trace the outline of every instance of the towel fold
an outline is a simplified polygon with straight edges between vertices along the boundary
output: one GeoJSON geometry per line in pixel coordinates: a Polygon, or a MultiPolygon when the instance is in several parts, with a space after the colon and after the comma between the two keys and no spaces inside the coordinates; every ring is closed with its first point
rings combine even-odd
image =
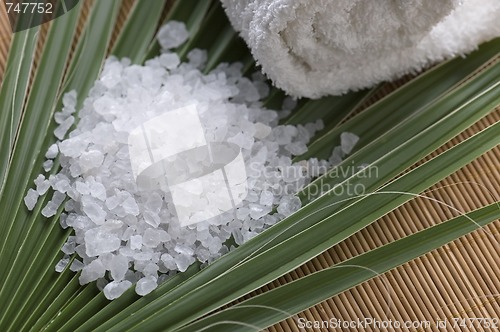
{"type": "Polygon", "coordinates": [[[326,95],[337,95],[352,90],[368,87],[385,80],[392,80],[410,72],[415,72],[431,64],[453,56],[470,52],[480,43],[500,36],[500,0],[221,0],[232,24],[245,40],[262,69],[277,87],[281,88],[292,96],[316,98],[326,95]]]}

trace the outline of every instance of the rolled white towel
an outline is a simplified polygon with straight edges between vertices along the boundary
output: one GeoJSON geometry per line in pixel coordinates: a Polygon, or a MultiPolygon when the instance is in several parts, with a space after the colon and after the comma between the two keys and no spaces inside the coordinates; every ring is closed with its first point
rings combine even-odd
{"type": "Polygon", "coordinates": [[[472,51],[482,42],[500,36],[500,0],[221,0],[232,24],[245,40],[263,71],[277,86],[293,96],[316,98],[331,94],[335,95],[371,86],[382,81],[394,79],[410,72],[414,72],[443,59],[472,51]]]}

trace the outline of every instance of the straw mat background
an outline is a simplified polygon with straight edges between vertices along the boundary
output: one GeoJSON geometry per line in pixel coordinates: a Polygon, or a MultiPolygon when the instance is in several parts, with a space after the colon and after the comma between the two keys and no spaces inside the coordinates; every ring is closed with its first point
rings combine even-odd
{"type": "MultiPolygon", "coordinates": [[[[483,317],[488,318],[500,318],[500,273],[499,240],[500,220],[488,226],[424,256],[349,290],[270,328],[269,331],[305,331],[298,328],[298,319],[303,318],[309,321],[328,320],[332,318],[348,321],[369,318],[398,321],[431,321],[431,328],[421,329],[388,329],[392,331],[496,331],[491,329],[461,327],[456,329],[450,324],[445,328],[435,328],[435,321],[446,319],[450,322],[454,317],[467,318],[483,317]]],[[[252,294],[260,293],[347,259],[351,257],[418,231],[457,215],[457,213],[443,205],[424,198],[416,198],[292,272],[282,277],[252,294]]],[[[425,192],[425,196],[449,204],[464,213],[499,200],[500,176],[500,149],[497,147],[425,192]]],[[[500,120],[500,107],[426,158],[428,160],[484,128],[500,120]]],[[[3,75],[11,34],[4,8],[0,5],[0,82],[3,75]]],[[[367,104],[373,103],[405,82],[407,78],[398,82],[385,84],[367,104]]],[[[133,4],[133,0],[125,0],[119,16],[115,37],[133,4]]],[[[368,328],[364,329],[330,329],[334,331],[378,331],[386,329],[368,328]]],[[[49,24],[45,24],[41,31],[40,50],[49,24]]],[[[91,2],[86,0],[83,10],[85,17],[91,2]]],[[[327,331],[327,329],[305,329],[309,331],[327,331]]]]}

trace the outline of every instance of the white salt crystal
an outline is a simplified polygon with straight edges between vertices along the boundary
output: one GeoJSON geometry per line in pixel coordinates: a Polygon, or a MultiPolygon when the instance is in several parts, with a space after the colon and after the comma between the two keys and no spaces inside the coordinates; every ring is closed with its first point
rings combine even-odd
{"type": "Polygon", "coordinates": [[[158,232],[160,239],[161,242],[167,242],[171,240],[171,236],[165,231],[161,229],[160,229],[156,232],[158,232]]]}
{"type": "Polygon", "coordinates": [[[82,171],[80,165],[76,163],[72,164],[71,165],[69,168],[71,176],[75,178],[81,175],[82,173],[82,171]]]}
{"type": "Polygon", "coordinates": [[[90,195],[102,201],[105,201],[106,199],[106,189],[102,183],[96,182],[94,182],[90,184],[90,195]]]}
{"type": "Polygon", "coordinates": [[[62,246],[61,251],[68,255],[73,254],[75,251],[76,241],[75,243],[75,238],[74,236],[70,236],[65,244],[62,246]]]}
{"type": "MultiPolygon", "coordinates": [[[[235,242],[236,244],[240,245],[244,243],[243,236],[241,232],[241,229],[234,229],[232,234],[235,242]]],[[[209,256],[209,261],[211,258],[211,256],[209,256]]]]}
{"type": "Polygon", "coordinates": [[[175,21],[170,21],[159,29],[157,38],[159,43],[163,49],[172,49],[177,47],[184,43],[189,37],[189,33],[186,28],[185,24],[183,22],[175,21]]]}
{"type": "Polygon", "coordinates": [[[297,143],[301,143],[305,144],[311,140],[309,139],[313,136],[312,135],[303,125],[297,125],[298,134],[297,135],[297,143]]]}
{"type": "Polygon", "coordinates": [[[83,285],[100,278],[104,277],[106,269],[102,263],[99,259],[96,259],[91,262],[82,269],[82,272],[79,278],[79,281],[81,285],[83,285]]]}
{"type": "Polygon", "coordinates": [[[69,179],[65,178],[64,179],[58,180],[54,185],[54,190],[55,190],[61,193],[65,193],[71,188],[70,185],[69,179]]]}
{"type": "Polygon", "coordinates": [[[176,263],[176,262],[172,255],[168,254],[169,253],[165,253],[161,255],[161,260],[164,264],[166,268],[171,270],[175,270],[177,266],[176,263]]]}
{"type": "Polygon", "coordinates": [[[181,255],[177,255],[174,259],[178,270],[181,272],[182,272],[186,271],[189,266],[195,262],[195,261],[194,257],[190,256],[181,255]]]}
{"type": "Polygon", "coordinates": [[[124,281],[113,281],[109,283],[104,287],[103,292],[105,296],[108,300],[112,300],[117,298],[121,296],[124,292],[132,286],[131,282],[127,280],[122,280],[124,281]]]}
{"type": "Polygon", "coordinates": [[[132,259],[135,253],[135,250],[133,250],[127,247],[123,247],[123,245],[118,251],[118,253],[123,255],[130,259],[131,257],[132,259]]]}
{"type": "Polygon", "coordinates": [[[142,277],[137,283],[135,289],[137,294],[141,296],[144,296],[148,294],[154,290],[157,286],[157,279],[152,276],[142,277]]]}
{"type": "Polygon", "coordinates": [[[153,248],[159,245],[160,243],[160,234],[155,230],[151,228],[149,228],[144,231],[142,238],[143,245],[147,247],[153,248]]]}
{"type": "Polygon", "coordinates": [[[70,270],[74,272],[77,272],[83,269],[84,265],[82,262],[77,259],[75,259],[70,266],[70,270]]]}
{"type": "Polygon", "coordinates": [[[227,141],[231,143],[233,143],[244,149],[250,150],[252,148],[254,141],[253,137],[247,134],[240,132],[234,136],[228,139],[227,141]]]}
{"type": "Polygon", "coordinates": [[[122,205],[126,213],[136,216],[139,214],[139,208],[134,198],[132,197],[128,197],[122,204],[122,205]]]}
{"type": "Polygon", "coordinates": [[[99,254],[99,258],[105,268],[109,270],[111,265],[111,262],[113,258],[115,255],[112,253],[107,252],[109,253],[104,253],[100,255],[99,254]]]}
{"type": "Polygon", "coordinates": [[[57,124],[60,124],[64,122],[69,116],[67,112],[66,112],[60,111],[62,112],[56,112],[54,115],[54,119],[57,124]]]}
{"type": "Polygon", "coordinates": [[[36,186],[36,191],[37,191],[39,195],[41,195],[45,194],[50,186],[50,184],[48,180],[46,180],[44,176],[40,174],[35,180],[34,182],[36,186]]]}
{"type": "Polygon", "coordinates": [[[249,215],[250,211],[250,209],[245,207],[241,207],[236,210],[236,217],[241,220],[243,220],[249,215]]]}
{"type": "Polygon", "coordinates": [[[157,214],[160,213],[163,202],[163,200],[161,196],[157,193],[152,193],[152,194],[148,196],[147,200],[145,205],[147,209],[153,213],[157,214]]]}
{"type": "Polygon", "coordinates": [[[283,197],[277,209],[278,213],[279,213],[287,217],[295,212],[300,209],[301,205],[301,202],[299,198],[295,196],[287,196],[283,197]]]}
{"type": "Polygon", "coordinates": [[[149,252],[138,252],[140,253],[135,253],[133,254],[133,258],[136,260],[135,265],[139,264],[138,263],[137,261],[147,261],[151,260],[152,256],[153,255],[149,252]]]}
{"type": "Polygon", "coordinates": [[[77,181],[75,185],[76,185],[76,191],[82,195],[86,195],[90,194],[90,190],[89,186],[85,183],[83,182],[77,181]]]}
{"type": "Polygon", "coordinates": [[[269,191],[266,190],[262,192],[260,198],[260,202],[259,202],[261,205],[270,206],[273,204],[274,195],[269,191]]]}
{"type": "Polygon", "coordinates": [[[190,247],[185,245],[177,244],[174,248],[175,251],[180,254],[190,256],[194,254],[194,252],[193,248],[190,247]]]}
{"type": "Polygon", "coordinates": [[[110,269],[111,277],[116,281],[123,280],[128,269],[128,259],[124,256],[119,254],[112,257],[110,264],[110,269]]]}
{"type": "Polygon", "coordinates": [[[176,53],[166,53],[159,56],[159,63],[169,70],[174,69],[178,67],[180,63],[180,59],[176,53]]]}
{"type": "MultiPolygon", "coordinates": [[[[93,259],[89,259],[85,252],[85,244],[80,244],[75,247],[75,252],[88,264],[93,259]]],[[[69,217],[68,218],[69,220],[69,217]]]]}
{"type": "Polygon", "coordinates": [[[292,138],[288,131],[286,130],[285,126],[279,126],[272,129],[276,142],[280,145],[285,145],[291,143],[292,138]]]}
{"type": "Polygon", "coordinates": [[[43,216],[48,218],[53,216],[57,213],[58,205],[51,201],[49,201],[46,206],[42,209],[41,213],[43,216]]]}
{"type": "Polygon", "coordinates": [[[140,274],[131,270],[128,270],[125,276],[125,280],[127,280],[131,282],[133,284],[137,282],[140,277],[140,274]]]}
{"type": "Polygon", "coordinates": [[[42,165],[44,170],[47,172],[48,172],[52,169],[53,165],[53,160],[46,160],[42,165]]]}
{"type": "Polygon", "coordinates": [[[252,191],[249,191],[247,194],[246,201],[254,203],[259,201],[260,197],[259,196],[256,192],[252,191]]]}
{"type": "Polygon", "coordinates": [[[251,218],[256,220],[262,217],[267,214],[271,211],[271,207],[258,204],[250,204],[250,214],[251,218]]]}
{"type": "Polygon", "coordinates": [[[190,64],[197,68],[199,68],[203,66],[207,60],[207,52],[204,50],[196,49],[192,49],[187,55],[188,61],[189,59],[190,64]]]}
{"type": "Polygon", "coordinates": [[[284,126],[284,128],[285,131],[288,136],[293,138],[293,137],[297,136],[298,132],[298,131],[297,127],[291,125],[288,125],[284,126]]]}
{"type": "Polygon", "coordinates": [[[154,276],[156,279],[157,277],[157,273],[159,269],[158,265],[154,263],[148,263],[144,268],[142,271],[142,273],[146,276],[154,276]]]}
{"type": "Polygon", "coordinates": [[[38,200],[39,194],[38,192],[33,189],[29,189],[26,196],[24,197],[24,201],[26,206],[30,211],[33,210],[38,200]]]}
{"type": "Polygon", "coordinates": [[[99,167],[102,163],[104,159],[102,152],[96,150],[92,150],[94,151],[83,152],[79,160],[79,164],[81,168],[81,169],[84,173],[94,168],[99,167]]]}
{"type": "Polygon", "coordinates": [[[161,221],[160,217],[156,214],[153,213],[149,211],[145,211],[143,214],[144,220],[146,223],[156,228],[157,227],[158,227],[161,221]]]}
{"type": "Polygon", "coordinates": [[[54,131],[54,135],[59,139],[62,140],[75,121],[75,118],[72,116],[70,116],[62,122],[54,131]]]}
{"type": "Polygon", "coordinates": [[[66,255],[56,264],[55,269],[55,271],[60,273],[61,272],[66,268],[69,263],[70,259],[70,257],[66,255]]]}
{"type": "Polygon", "coordinates": [[[346,154],[350,154],[356,144],[359,140],[358,136],[352,133],[348,132],[343,132],[340,136],[341,141],[341,145],[342,151],[346,154]]]}
{"type": "Polygon", "coordinates": [[[132,227],[127,227],[127,228],[122,235],[121,240],[126,241],[130,240],[130,237],[133,236],[133,235],[135,231],[132,227]]]}
{"type": "Polygon", "coordinates": [[[76,157],[80,156],[82,152],[86,149],[89,143],[90,135],[83,134],[79,135],[73,136],[58,143],[60,153],[68,157],[76,158],[76,157]]]}
{"type": "MultiPolygon", "coordinates": [[[[106,207],[110,210],[112,210],[117,207],[120,203],[120,199],[116,196],[111,196],[107,198],[105,203],[106,207]]],[[[77,183],[78,185],[78,182],[77,183]]]]}
{"type": "Polygon", "coordinates": [[[242,230],[243,237],[243,241],[246,242],[256,236],[259,233],[257,233],[253,231],[242,230]]]}
{"type": "Polygon", "coordinates": [[[240,119],[239,124],[240,127],[242,132],[250,136],[252,136],[254,135],[256,130],[255,128],[255,124],[245,119],[240,119]]]}
{"type": "MultiPolygon", "coordinates": [[[[95,225],[88,217],[75,214],[70,214],[67,219],[67,225],[76,229],[80,229],[82,230],[90,228],[95,226],[95,225]]],[[[78,246],[74,249],[77,250],[78,246]]]]}
{"type": "Polygon", "coordinates": [[[71,90],[63,95],[63,100],[62,98],[63,105],[69,108],[75,108],[76,106],[77,98],[77,94],[76,90],[71,90]]]}
{"type": "Polygon", "coordinates": [[[91,201],[87,201],[83,203],[83,211],[95,224],[100,225],[104,223],[106,215],[106,212],[96,203],[91,201]]]}
{"type": "Polygon", "coordinates": [[[308,149],[306,144],[303,142],[293,142],[295,143],[291,143],[285,146],[285,149],[295,156],[298,156],[305,153],[308,149]]]}
{"type": "Polygon", "coordinates": [[[59,220],[60,226],[64,229],[68,228],[69,227],[66,221],[67,219],[67,214],[63,213],[61,213],[59,220]]]}
{"type": "Polygon", "coordinates": [[[57,176],[52,174],[50,175],[49,176],[48,180],[51,186],[53,187],[59,178],[59,176],[55,177],[57,176]]]}
{"type": "Polygon", "coordinates": [[[273,225],[280,220],[278,218],[276,215],[268,215],[264,217],[263,220],[266,225],[273,225]]]}
{"type": "Polygon", "coordinates": [[[303,167],[296,165],[292,165],[290,166],[286,166],[280,167],[281,174],[283,179],[286,183],[291,183],[296,181],[304,177],[304,173],[305,169],[303,167]]]}
{"type": "Polygon", "coordinates": [[[142,246],[142,236],[140,235],[132,235],[129,240],[130,248],[134,250],[140,250],[142,246]]]}
{"type": "Polygon", "coordinates": [[[336,146],[332,151],[332,153],[329,159],[330,164],[333,165],[337,165],[341,163],[345,155],[340,146],[336,146]]]}
{"type": "Polygon", "coordinates": [[[100,254],[112,252],[120,248],[121,241],[116,235],[112,234],[106,232],[100,228],[94,228],[86,231],[85,234],[86,254],[90,257],[98,256],[100,254]]]}
{"type": "Polygon", "coordinates": [[[254,125],[255,129],[255,132],[254,137],[256,137],[258,139],[263,139],[265,138],[271,133],[272,129],[271,127],[264,124],[260,122],[258,122],[254,125]]]}
{"type": "Polygon", "coordinates": [[[59,151],[57,144],[52,144],[49,148],[45,156],[45,158],[50,159],[54,159],[57,155],[59,151]]]}
{"type": "Polygon", "coordinates": [[[200,262],[206,262],[210,257],[210,252],[208,250],[204,249],[198,249],[197,252],[197,257],[200,262]]]}
{"type": "Polygon", "coordinates": [[[76,196],[70,194],[71,192],[72,191],[68,191],[68,197],[72,198],[65,202],[65,208],[64,208],[66,212],[71,212],[75,210],[75,203],[74,199],[76,196]]]}
{"type": "Polygon", "coordinates": [[[63,193],[56,191],[55,191],[51,200],[57,207],[58,208],[59,208],[66,198],[67,196],[63,193]]]}
{"type": "Polygon", "coordinates": [[[240,96],[236,99],[238,100],[240,98],[245,101],[250,102],[254,102],[259,100],[260,96],[259,92],[255,86],[249,79],[245,78],[241,78],[238,82],[237,86],[240,91],[240,96]]]}

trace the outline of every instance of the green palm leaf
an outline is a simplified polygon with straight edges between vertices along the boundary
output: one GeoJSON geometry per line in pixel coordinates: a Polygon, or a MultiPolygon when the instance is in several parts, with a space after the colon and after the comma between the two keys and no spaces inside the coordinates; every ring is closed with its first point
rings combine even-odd
{"type": "MultiPolygon", "coordinates": [[[[40,172],[46,149],[54,142],[52,115],[61,105],[62,94],[73,89],[78,92],[80,104],[97,77],[109,46],[121,1],[95,1],[71,61],[68,60],[80,13],[80,6],[52,22],[34,80],[27,95],[38,28],[14,34],[7,70],[0,92],[0,265],[9,267],[0,270],[0,329],[7,331],[42,330],[86,331],[159,330],[198,330],[222,321],[233,320],[262,328],[296,313],[373,277],[367,269],[331,268],[286,285],[215,314],[211,312],[272,281],[355,233],[414,197],[405,192],[420,193],[498,144],[499,125],[495,124],[402,176],[408,168],[486,115],[500,104],[500,64],[498,60],[500,39],[489,42],[466,58],[458,58],[443,63],[414,79],[359,114],[344,122],[347,116],[357,112],[360,106],[378,90],[373,89],[317,100],[300,100],[298,109],[282,122],[294,124],[322,119],[327,126],[311,142],[307,153],[296,160],[313,157],[328,158],[333,146],[338,145],[340,132],[351,131],[362,137],[353,154],[330,173],[316,180],[299,194],[305,206],[294,214],[202,270],[195,264],[187,272],[176,275],[146,297],[139,298],[131,288],[120,298],[109,303],[94,285],[80,286],[76,275],[67,269],[61,274],[54,273],[54,266],[61,256],[59,250],[70,232],[59,227],[58,214],[48,220],[39,215],[48,194],[41,198],[33,212],[26,211],[22,200],[35,175],[40,172]],[[332,176],[336,171],[350,165],[356,167],[367,163],[370,167],[351,173],[332,176]],[[365,196],[349,195],[346,188],[357,185],[363,187],[365,196]],[[478,73],[478,69],[493,59],[494,63],[478,73]],[[317,187],[330,189],[327,193],[313,192],[317,187]],[[377,169],[377,176],[366,176],[371,169],[377,169]],[[261,306],[277,308],[271,312],[261,306]],[[304,287],[314,290],[306,295],[304,287]]],[[[174,2],[165,19],[185,20],[192,37],[176,51],[183,58],[195,47],[208,49],[207,72],[223,61],[242,61],[247,74],[255,65],[246,47],[229,25],[218,1],[183,0],[174,2]]],[[[491,205],[356,257],[337,266],[358,265],[382,273],[459,237],[475,229],[469,218],[474,219],[481,226],[499,217],[499,208],[491,205]]],[[[154,37],[166,4],[166,0],[150,0],[147,7],[138,1],[131,11],[111,54],[141,63],[159,53],[159,47],[154,37]]],[[[280,107],[284,94],[274,87],[264,104],[268,107],[280,107]]],[[[217,325],[213,330],[236,330],[235,325],[217,325]]]]}

